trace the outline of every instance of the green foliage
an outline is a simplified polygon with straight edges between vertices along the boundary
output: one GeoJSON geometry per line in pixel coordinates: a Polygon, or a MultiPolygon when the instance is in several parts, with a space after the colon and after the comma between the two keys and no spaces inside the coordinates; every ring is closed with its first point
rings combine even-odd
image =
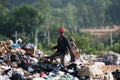
{"type": "Polygon", "coordinates": [[[50,43],[49,46],[51,49],[54,45],[55,46],[57,45],[54,43],[50,43]]]}
{"type": "MultiPolygon", "coordinates": [[[[30,42],[34,43],[35,32],[37,29],[38,33],[38,37],[37,35],[38,41],[38,48],[42,49],[47,52],[46,53],[50,54],[52,51],[47,51],[51,48],[50,47],[56,44],[58,36],[58,28],[63,27],[67,30],[66,31],[65,36],[68,38],[72,36],[75,38],[77,46],[79,47],[79,49],[85,50],[87,54],[94,52],[95,54],[102,53],[96,51],[101,50],[109,50],[110,46],[109,44],[110,40],[105,43],[102,41],[98,43],[95,42],[94,39],[95,36],[93,36],[88,33],[81,33],[80,30],[82,28],[100,28],[107,25],[111,25],[110,26],[115,24],[120,25],[120,9],[119,11],[120,4],[120,0],[17,0],[19,1],[13,0],[0,0],[0,31],[2,36],[1,41],[3,37],[3,41],[4,40],[8,38],[15,39],[13,36],[16,30],[18,33],[18,37],[22,38],[24,43],[23,44],[30,42]],[[50,33],[48,36],[48,32],[50,33]],[[50,44],[49,42],[50,39],[50,44]]],[[[119,47],[120,33],[116,34],[113,34],[113,42],[114,44],[112,50],[119,52],[120,49],[117,47],[119,47]]]]}
{"type": "Polygon", "coordinates": [[[119,20],[120,22],[120,9],[119,11],[120,4],[120,0],[110,0],[111,2],[111,3],[106,11],[107,17],[107,21],[109,21],[110,25],[114,25],[115,24],[119,25],[120,24],[119,20]]]}
{"type": "Polygon", "coordinates": [[[67,24],[65,25],[69,27],[68,28],[72,31],[70,32],[74,32],[75,34],[75,28],[77,27],[73,27],[76,25],[76,16],[75,16],[77,12],[77,8],[73,5],[71,4],[73,3],[68,3],[66,7],[63,9],[63,14],[64,18],[63,21],[67,24]]]}
{"type": "Polygon", "coordinates": [[[105,53],[107,51],[100,51],[96,50],[92,52],[94,53],[92,54],[99,55],[105,53]]]}
{"type": "Polygon", "coordinates": [[[37,46],[38,49],[43,50],[43,47],[41,43],[38,43],[37,46]]]}
{"type": "Polygon", "coordinates": [[[24,45],[30,42],[30,37],[26,36],[26,34],[24,33],[19,33],[18,32],[17,37],[22,39],[23,40],[22,45],[24,45]]]}
{"type": "Polygon", "coordinates": [[[111,49],[110,45],[106,45],[105,47],[105,51],[109,51],[111,49]]]}
{"type": "Polygon", "coordinates": [[[8,37],[1,35],[0,36],[0,41],[5,41],[9,39],[8,37]]]}
{"type": "Polygon", "coordinates": [[[40,0],[35,6],[36,10],[38,11],[38,15],[37,18],[39,19],[39,23],[43,23],[41,24],[46,23],[48,22],[50,18],[49,9],[50,5],[49,7],[49,0],[40,0]]]}
{"type": "Polygon", "coordinates": [[[113,44],[119,42],[120,42],[120,31],[117,33],[113,34],[113,44]]]}
{"type": "Polygon", "coordinates": [[[48,50],[44,50],[43,52],[48,55],[50,55],[50,54],[54,53],[54,51],[48,50]]]}
{"type": "Polygon", "coordinates": [[[115,52],[118,53],[120,53],[120,42],[116,43],[115,43],[111,49],[115,52]]]}
{"type": "Polygon", "coordinates": [[[94,48],[87,48],[87,49],[86,53],[89,54],[93,53],[91,54],[97,54],[95,53],[96,49],[94,48]]]}
{"type": "MultiPolygon", "coordinates": [[[[72,1],[73,0],[21,0],[15,1],[17,0],[11,0],[5,1],[1,0],[0,4],[7,5],[4,3],[9,3],[13,5],[18,5],[18,6],[22,4],[23,3],[33,4],[35,8],[35,9],[41,11],[39,12],[40,16],[42,13],[42,18],[40,19],[46,19],[46,22],[48,22],[50,16],[49,15],[49,14],[54,16],[52,17],[54,18],[58,18],[54,20],[56,21],[56,20],[58,21],[59,19],[59,22],[65,22],[66,26],[68,27],[78,25],[81,27],[86,28],[90,27],[94,27],[99,28],[100,26],[104,26],[109,24],[110,26],[109,22],[110,23],[114,24],[115,23],[119,24],[119,19],[118,17],[120,16],[119,13],[119,0],[113,0],[115,1],[109,0],[91,0],[93,1],[88,0],[84,1],[86,0],[78,0],[80,1],[76,0],[72,1]],[[54,10],[57,9],[58,9],[58,12],[55,13],[54,10]],[[38,3],[36,6],[35,2],[38,3]],[[46,16],[48,17],[45,17],[46,16]],[[69,24],[71,25],[68,25],[69,24]]],[[[41,20],[40,22],[42,22],[41,20]]]]}
{"type": "Polygon", "coordinates": [[[78,34],[72,35],[75,36],[76,43],[77,43],[79,48],[82,49],[86,49],[90,47],[93,48],[93,44],[94,36],[90,35],[92,34],[86,33],[82,33],[78,34]]]}
{"type": "Polygon", "coordinates": [[[36,10],[33,6],[26,4],[22,4],[21,6],[14,9],[12,15],[13,13],[13,20],[16,22],[14,23],[17,31],[19,32],[23,31],[22,32],[30,33],[31,36],[31,32],[35,31],[35,28],[32,27],[36,27],[34,26],[37,24],[36,17],[39,17],[37,15],[37,11],[36,10]]]}

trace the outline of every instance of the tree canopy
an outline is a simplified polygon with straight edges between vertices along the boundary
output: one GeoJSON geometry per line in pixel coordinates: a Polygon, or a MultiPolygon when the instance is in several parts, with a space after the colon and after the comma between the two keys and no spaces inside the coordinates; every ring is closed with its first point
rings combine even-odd
{"type": "MultiPolygon", "coordinates": [[[[89,46],[87,45],[90,39],[86,37],[81,34],[80,30],[84,28],[102,28],[106,26],[119,25],[120,25],[120,9],[119,11],[120,4],[120,0],[16,0],[0,0],[0,32],[1,32],[0,36],[4,36],[4,38],[10,38],[14,39],[14,35],[16,30],[18,33],[18,37],[22,37],[27,43],[28,41],[35,42],[34,38],[37,33],[38,42],[47,47],[46,43],[50,42],[49,41],[49,39],[51,43],[55,44],[56,38],[53,37],[57,37],[57,29],[60,27],[64,27],[66,30],[68,35],[66,36],[69,37],[73,35],[78,37],[75,39],[79,38],[76,42],[82,46],[78,46],[83,49],[84,48],[89,46]],[[82,41],[84,42],[79,42],[82,41]],[[50,40],[49,38],[50,36],[50,40]]],[[[115,35],[115,41],[113,42],[116,42],[117,37],[115,35]]],[[[91,46],[91,44],[88,45],[91,46]]]]}

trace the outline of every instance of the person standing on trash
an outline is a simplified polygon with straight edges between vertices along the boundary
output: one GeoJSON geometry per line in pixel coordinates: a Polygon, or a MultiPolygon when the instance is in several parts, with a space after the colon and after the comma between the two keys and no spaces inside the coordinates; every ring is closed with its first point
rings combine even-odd
{"type": "Polygon", "coordinates": [[[61,61],[61,62],[64,66],[64,56],[70,52],[71,59],[71,63],[72,62],[76,61],[74,60],[74,56],[71,49],[70,45],[67,39],[65,38],[64,33],[65,32],[64,28],[60,28],[59,31],[59,35],[60,35],[58,39],[57,44],[57,45],[51,48],[56,49],[57,49],[56,52],[49,56],[50,60],[54,60],[52,59],[58,56],[60,57],[61,61]]]}

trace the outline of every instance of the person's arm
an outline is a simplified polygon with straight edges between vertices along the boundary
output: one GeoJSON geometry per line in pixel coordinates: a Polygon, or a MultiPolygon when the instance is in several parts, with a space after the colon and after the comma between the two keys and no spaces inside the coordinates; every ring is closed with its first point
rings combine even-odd
{"type": "Polygon", "coordinates": [[[56,45],[57,46],[53,46],[52,49],[57,49],[58,46],[56,45]]]}

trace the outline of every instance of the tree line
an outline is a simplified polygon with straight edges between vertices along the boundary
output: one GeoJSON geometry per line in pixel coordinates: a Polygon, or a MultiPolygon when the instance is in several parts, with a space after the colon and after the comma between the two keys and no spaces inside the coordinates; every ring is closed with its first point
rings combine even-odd
{"type": "Polygon", "coordinates": [[[85,45],[85,44],[89,42],[80,42],[80,40],[84,41],[84,39],[88,40],[89,33],[87,37],[86,36],[85,38],[86,34],[80,32],[80,29],[85,28],[103,28],[106,26],[119,25],[120,23],[120,9],[119,11],[120,4],[120,0],[16,0],[0,0],[0,32],[1,40],[4,40],[8,38],[13,39],[16,37],[14,35],[16,30],[18,34],[18,38],[19,37],[23,38],[25,43],[30,42],[34,43],[35,41],[34,36],[35,38],[36,31],[38,35],[37,34],[38,42],[40,47],[49,47],[45,45],[47,44],[50,45],[54,45],[55,44],[57,35],[58,35],[57,30],[60,27],[65,27],[67,32],[68,33],[66,33],[68,37],[72,36],[76,36],[77,42],[79,45],[83,45],[84,46],[78,46],[82,49],[86,47],[95,47],[91,45],[93,44],[92,43],[89,45],[85,45]],[[48,34],[50,31],[50,42],[52,43],[48,43],[48,38],[49,40],[48,34]]]}

